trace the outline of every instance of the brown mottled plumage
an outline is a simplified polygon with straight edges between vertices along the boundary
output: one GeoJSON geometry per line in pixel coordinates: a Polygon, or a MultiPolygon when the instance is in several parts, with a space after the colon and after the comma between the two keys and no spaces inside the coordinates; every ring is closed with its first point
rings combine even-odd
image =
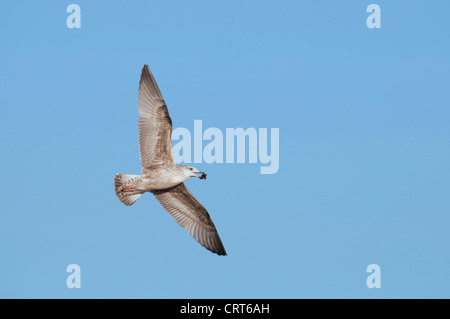
{"type": "Polygon", "coordinates": [[[183,183],[190,177],[198,177],[206,180],[206,173],[199,171],[193,167],[177,165],[173,159],[171,138],[172,132],[172,122],[165,102],[154,78],[147,65],[143,66],[140,80],[138,101],[139,117],[139,141],[142,170],[141,175],[116,174],[114,180],[116,196],[127,206],[131,205],[146,192],[152,192],[163,207],[175,220],[178,224],[186,229],[191,236],[207,249],[219,255],[227,255],[214,224],[205,208],[190,192],[183,183]]]}

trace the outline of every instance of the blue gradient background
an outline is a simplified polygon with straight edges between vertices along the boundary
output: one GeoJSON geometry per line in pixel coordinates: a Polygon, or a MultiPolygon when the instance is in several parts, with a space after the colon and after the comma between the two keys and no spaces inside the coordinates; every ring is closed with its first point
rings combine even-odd
{"type": "Polygon", "coordinates": [[[0,249],[0,298],[449,298],[450,152],[450,29],[448,23],[449,1],[375,1],[381,6],[382,29],[367,29],[367,1],[143,1],[121,2],[80,0],[82,29],[66,28],[66,8],[72,1],[0,1],[0,115],[1,178],[0,249]],[[280,169],[276,175],[259,175],[259,164],[195,164],[208,173],[207,181],[189,180],[186,184],[210,212],[230,256],[219,257],[205,250],[174,222],[151,195],[145,194],[132,208],[123,206],[113,192],[114,173],[139,173],[137,91],[141,65],[149,64],[165,97],[175,127],[193,128],[194,119],[202,119],[204,128],[251,127],[280,128],[280,169]],[[66,266],[73,263],[81,266],[81,290],[66,287],[66,266]],[[381,267],[381,289],[368,289],[366,267],[373,262],[381,267]]]}

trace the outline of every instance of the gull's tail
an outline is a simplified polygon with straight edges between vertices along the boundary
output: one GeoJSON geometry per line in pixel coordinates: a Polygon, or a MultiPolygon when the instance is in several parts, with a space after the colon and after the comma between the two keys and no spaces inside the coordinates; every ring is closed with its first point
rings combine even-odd
{"type": "Polygon", "coordinates": [[[114,180],[115,192],[117,196],[125,205],[129,206],[136,202],[140,198],[144,192],[137,190],[137,186],[141,179],[141,175],[117,174],[116,173],[114,180]]]}

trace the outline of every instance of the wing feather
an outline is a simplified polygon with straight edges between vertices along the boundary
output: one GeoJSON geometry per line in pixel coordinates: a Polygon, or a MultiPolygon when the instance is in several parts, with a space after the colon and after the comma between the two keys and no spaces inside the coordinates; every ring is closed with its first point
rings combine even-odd
{"type": "Polygon", "coordinates": [[[219,255],[226,255],[226,252],[215,226],[204,206],[196,199],[183,183],[181,183],[171,188],[152,192],[163,207],[175,220],[182,227],[198,242],[207,249],[219,255]]]}
{"type": "Polygon", "coordinates": [[[144,65],[142,71],[140,80],[138,101],[139,117],[139,142],[141,163],[144,168],[150,168],[154,166],[163,166],[168,164],[175,163],[172,152],[172,143],[171,139],[172,133],[172,122],[166,105],[161,93],[148,65],[144,65]]]}

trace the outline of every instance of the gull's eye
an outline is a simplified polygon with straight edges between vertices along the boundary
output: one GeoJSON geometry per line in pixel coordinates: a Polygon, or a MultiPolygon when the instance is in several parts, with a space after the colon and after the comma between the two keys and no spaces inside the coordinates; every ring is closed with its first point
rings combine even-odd
{"type": "Polygon", "coordinates": [[[193,170],[192,166],[190,169],[191,170],[193,170]]]}

